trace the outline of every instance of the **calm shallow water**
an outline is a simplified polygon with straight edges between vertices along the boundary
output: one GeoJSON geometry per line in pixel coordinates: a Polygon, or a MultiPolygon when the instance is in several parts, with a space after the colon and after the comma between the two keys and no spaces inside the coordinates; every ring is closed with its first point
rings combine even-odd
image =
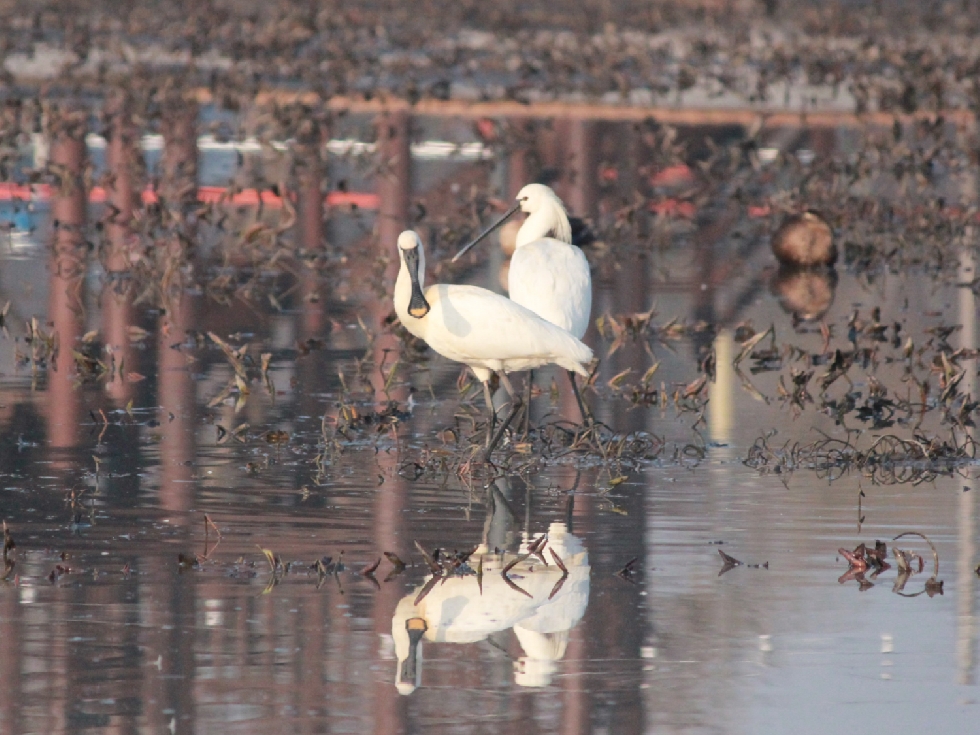
{"type": "MultiPolygon", "coordinates": [[[[91,259],[68,304],[49,295],[68,288],[48,263],[49,211],[38,207],[36,236],[0,248],[0,304],[12,301],[0,350],[0,513],[12,531],[16,566],[0,586],[0,732],[609,732],[908,732],[938,725],[952,733],[977,729],[977,477],[972,465],[925,483],[881,484],[856,471],[831,480],[809,469],[763,475],[742,462],[756,439],[774,429],[773,447],[842,433],[830,415],[811,407],[798,416],[778,398],[780,371],[751,376],[754,393],[731,367],[736,324],[774,325],[780,339],[816,353],[824,340],[812,325],[797,333],[767,284],[772,275],[768,250],[716,239],[711,213],[694,222],[682,246],[597,267],[594,317],[645,311],[655,303],[657,323],[717,324],[717,337],[693,327],[669,341],[629,342],[608,357],[609,339],[588,335],[604,359],[591,401],[599,418],[615,429],[662,436],[665,448],[654,460],[621,464],[567,457],[486,481],[451,471],[416,472],[426,450],[452,458],[442,430],[480,415],[479,395],[460,408],[457,367],[438,360],[402,367],[388,386],[391,398],[415,405],[395,434],[368,426],[321,454],[323,417],[331,429],[344,404],[369,414],[388,399],[377,364],[393,364],[402,344],[378,326],[391,309],[373,293],[372,212],[355,217],[336,212],[327,236],[351,253],[311,301],[289,276],[262,280],[278,298],[234,299],[229,307],[197,291],[169,311],[118,304],[91,259]],[[928,534],[939,552],[942,596],[894,594],[895,566],[862,591],[837,551],[908,531],[928,534]],[[125,360],[126,380],[79,382],[73,370],[31,369],[23,324],[34,316],[58,330],[63,349],[93,330],[125,360]],[[703,418],[668,405],[633,408],[610,394],[609,381],[629,367],[636,377],[660,360],[656,379],[673,390],[694,381],[704,350],[714,347],[718,365],[703,418]],[[414,603],[430,574],[414,544],[451,553],[485,545],[482,596],[475,575],[448,580],[414,603]],[[219,397],[235,373],[208,331],[257,356],[270,352],[271,391],[255,380],[246,401],[219,397]],[[523,544],[546,531],[571,573],[557,593],[555,566],[516,566],[512,578],[530,597],[506,585],[497,572],[523,544]],[[427,617],[430,639],[421,643],[419,687],[404,686],[405,620],[427,617]],[[389,551],[409,563],[400,575],[383,559],[373,582],[358,572],[389,551]],[[320,576],[310,565],[343,552],[344,571],[320,576]],[[721,575],[720,549],[746,563],[721,575]],[[274,575],[261,550],[272,550],[288,568],[274,575]],[[289,433],[284,446],[266,441],[272,430],[289,433]],[[632,575],[616,574],[635,557],[632,575]]],[[[973,291],[939,284],[921,273],[865,277],[841,269],[827,320],[836,346],[844,347],[852,312],[881,307],[883,323],[898,321],[917,342],[939,324],[962,324],[953,346],[977,347],[973,291]]],[[[417,165],[409,189],[438,217],[440,197],[476,182],[506,182],[507,168],[444,162],[417,165]]],[[[574,417],[574,402],[560,375],[540,372],[535,421],[552,409],[574,417]]],[[[564,183],[566,200],[597,212],[606,191],[564,183]]],[[[498,288],[500,254],[459,277],[498,288]]],[[[921,592],[933,559],[924,542],[909,540],[928,568],[908,581],[905,594],[921,592]]],[[[875,374],[894,390],[900,383],[900,364],[883,362],[875,374]]],[[[865,448],[878,433],[851,419],[865,448]]],[[[976,395],[973,359],[960,390],[976,395]]],[[[867,376],[853,370],[854,391],[868,390],[867,376]]]]}

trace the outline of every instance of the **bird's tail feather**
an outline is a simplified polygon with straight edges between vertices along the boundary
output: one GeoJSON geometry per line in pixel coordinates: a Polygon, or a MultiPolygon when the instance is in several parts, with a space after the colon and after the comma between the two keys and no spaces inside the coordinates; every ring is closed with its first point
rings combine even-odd
{"type": "Polygon", "coordinates": [[[568,354],[563,355],[555,362],[560,366],[587,378],[590,374],[586,366],[593,358],[593,351],[578,339],[570,335],[572,344],[568,354]]]}

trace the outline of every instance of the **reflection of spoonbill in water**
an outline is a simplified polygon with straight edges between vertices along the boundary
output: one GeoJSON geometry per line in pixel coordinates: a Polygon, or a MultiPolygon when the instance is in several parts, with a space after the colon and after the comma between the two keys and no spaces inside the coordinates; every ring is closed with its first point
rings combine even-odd
{"type": "MultiPolygon", "coordinates": [[[[482,591],[476,575],[449,578],[436,586],[415,605],[421,586],[399,602],[392,620],[392,631],[397,659],[396,686],[401,694],[411,694],[421,683],[422,641],[464,644],[482,641],[492,634],[513,628],[525,654],[515,664],[515,680],[518,685],[532,687],[547,686],[565,654],[570,631],[583,617],[589,599],[590,573],[588,554],[579,539],[567,531],[565,524],[557,522],[548,527],[546,554],[552,549],[562,561],[569,574],[559,587],[563,574],[555,562],[545,567],[534,555],[516,565],[507,573],[526,594],[510,587],[500,574],[501,570],[519,556],[512,553],[490,554],[484,543],[470,556],[469,565],[476,569],[482,563],[482,591]]],[[[521,548],[522,556],[528,552],[528,542],[526,538],[521,548]]]]}
{"type": "Polygon", "coordinates": [[[508,298],[476,286],[437,284],[424,290],[425,255],[421,241],[414,231],[405,231],[398,238],[400,266],[394,289],[394,306],[401,323],[412,334],[424,340],[433,350],[447,358],[468,365],[483,385],[490,416],[488,426],[486,452],[487,458],[521,405],[506,374],[510,372],[528,370],[552,363],[584,376],[589,376],[584,364],[592,360],[592,351],[575,337],[508,298]],[[494,411],[488,383],[492,372],[497,372],[511,397],[513,405],[510,415],[497,433],[493,435],[494,411]]]}
{"type": "MultiPolygon", "coordinates": [[[[472,242],[457,253],[455,261],[499,227],[519,209],[529,214],[517,233],[516,248],[509,267],[508,288],[511,299],[580,339],[584,336],[589,324],[592,296],[591,274],[588,262],[581,249],[572,244],[572,229],[564,206],[552,189],[542,184],[532,183],[522,188],[517,196],[517,202],[504,216],[472,242]]],[[[573,372],[568,373],[583,419],[591,419],[582,400],[573,372]]]]}

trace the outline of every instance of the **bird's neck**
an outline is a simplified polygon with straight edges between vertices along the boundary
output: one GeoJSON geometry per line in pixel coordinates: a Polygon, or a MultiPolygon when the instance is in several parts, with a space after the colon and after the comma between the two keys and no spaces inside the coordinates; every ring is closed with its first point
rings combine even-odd
{"type": "Polygon", "coordinates": [[[539,209],[528,216],[518,231],[516,247],[520,248],[525,245],[549,236],[566,243],[571,243],[571,227],[566,213],[559,203],[549,201],[539,209]]]}

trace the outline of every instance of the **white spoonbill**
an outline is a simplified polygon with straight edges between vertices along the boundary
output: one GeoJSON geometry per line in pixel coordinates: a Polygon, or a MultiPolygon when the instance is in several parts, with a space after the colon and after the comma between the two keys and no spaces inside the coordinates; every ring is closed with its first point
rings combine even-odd
{"type": "Polygon", "coordinates": [[[584,365],[592,359],[592,351],[577,338],[512,300],[477,286],[437,284],[424,289],[425,257],[421,240],[414,231],[408,230],[399,235],[397,243],[401,266],[394,287],[394,306],[401,323],[413,335],[423,340],[436,352],[449,359],[466,364],[483,384],[485,397],[490,412],[486,453],[488,457],[522,403],[514,393],[506,373],[530,370],[553,362],[573,373],[589,376],[584,365]],[[494,412],[488,382],[492,372],[498,373],[512,400],[511,415],[497,434],[493,435],[494,412]]]}
{"type": "Polygon", "coordinates": [[[484,543],[469,558],[469,566],[481,569],[481,576],[446,577],[422,597],[422,586],[404,597],[397,606],[391,622],[397,662],[395,683],[400,694],[409,695],[421,685],[422,665],[422,641],[463,644],[480,641],[495,633],[513,629],[525,653],[515,664],[515,681],[520,686],[539,687],[548,686],[566,652],[570,632],[584,616],[590,595],[590,569],[588,553],[581,541],[569,531],[564,523],[556,522],[550,525],[544,554],[549,560],[547,567],[528,554],[528,538],[521,544],[520,553],[492,554],[484,543]],[[504,580],[501,571],[513,561],[519,562],[507,573],[515,577],[516,590],[504,580]],[[549,550],[561,559],[567,574],[559,568],[549,550]]]}
{"type": "MultiPolygon", "coordinates": [[[[519,191],[516,204],[499,220],[453,257],[455,261],[499,227],[519,209],[529,214],[517,233],[516,248],[509,268],[508,289],[511,300],[529,309],[541,317],[581,339],[588,328],[591,310],[592,290],[590,267],[581,249],[572,244],[572,229],[565,209],[560,199],[550,187],[532,182],[519,191]]],[[[584,405],[573,374],[570,370],[569,375],[583,419],[589,422],[591,418],[584,405]]]]}

